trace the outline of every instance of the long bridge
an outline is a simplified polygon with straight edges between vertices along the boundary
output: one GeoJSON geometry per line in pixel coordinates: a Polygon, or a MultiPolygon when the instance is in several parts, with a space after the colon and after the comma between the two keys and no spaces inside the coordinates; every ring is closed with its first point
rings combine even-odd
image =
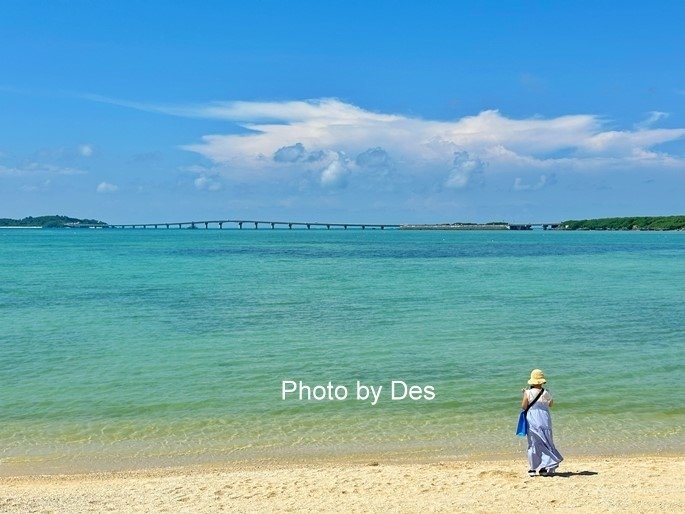
{"type": "Polygon", "coordinates": [[[327,229],[336,228],[349,229],[396,229],[402,227],[397,224],[351,223],[300,222],[286,221],[252,220],[238,219],[227,219],[223,220],[208,220],[198,221],[131,224],[115,224],[101,225],[102,228],[123,229],[137,229],[180,228],[194,229],[204,226],[205,229],[209,229],[210,225],[215,228],[223,229],[225,225],[230,225],[237,226],[240,230],[245,226],[253,227],[254,229],[258,229],[260,225],[274,229],[277,227],[292,229],[296,227],[311,229],[313,227],[324,227],[327,229]]]}
{"type": "Polygon", "coordinates": [[[224,225],[233,226],[243,230],[243,226],[257,229],[261,226],[273,229],[278,228],[319,228],[366,229],[436,230],[532,230],[536,228],[555,230],[559,228],[559,223],[535,223],[521,224],[501,223],[479,224],[456,223],[430,224],[389,224],[367,223],[340,223],[283,221],[232,219],[224,219],[222,220],[211,220],[176,222],[90,225],[84,224],[66,224],[74,228],[142,229],[157,229],[161,228],[170,229],[196,229],[202,227],[206,229],[213,228],[223,229],[224,225]]]}

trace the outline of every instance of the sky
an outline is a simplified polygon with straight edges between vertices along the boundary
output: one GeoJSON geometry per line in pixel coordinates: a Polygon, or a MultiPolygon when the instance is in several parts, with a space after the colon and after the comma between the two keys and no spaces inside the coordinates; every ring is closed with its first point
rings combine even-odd
{"type": "Polygon", "coordinates": [[[488,222],[549,222],[596,217],[685,214],[685,4],[680,2],[428,1],[265,1],[131,2],[0,0],[0,218],[59,214],[118,223],[145,223],[239,218],[295,221],[396,223],[488,222]]]}

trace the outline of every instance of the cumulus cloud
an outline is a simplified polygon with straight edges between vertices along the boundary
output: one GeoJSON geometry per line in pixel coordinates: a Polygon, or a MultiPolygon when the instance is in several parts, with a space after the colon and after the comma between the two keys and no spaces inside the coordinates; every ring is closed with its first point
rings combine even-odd
{"type": "Polygon", "coordinates": [[[554,170],[607,171],[643,168],[685,168],[685,158],[660,151],[659,145],[685,137],[685,128],[653,128],[652,125],[665,117],[665,113],[655,111],[638,126],[622,129],[608,128],[610,121],[594,114],[572,114],[550,118],[538,117],[510,118],[495,110],[487,110],[474,115],[446,121],[375,112],[335,99],[328,98],[302,101],[267,102],[216,102],[200,105],[176,106],[137,104],[98,97],[93,99],[164,114],[225,120],[243,128],[242,133],[204,135],[199,141],[181,147],[202,156],[225,169],[225,174],[258,179],[280,173],[317,173],[320,185],[341,184],[347,179],[360,179],[392,170],[394,179],[426,180],[458,190],[491,173],[515,173],[536,170],[547,174],[554,170]],[[340,155],[357,156],[349,160],[340,160],[340,155]]]}
{"type": "Polygon", "coordinates": [[[306,154],[306,151],[304,147],[301,143],[297,143],[294,145],[281,147],[274,153],[273,160],[277,162],[291,162],[289,163],[300,161],[304,159],[306,154]]]}
{"type": "MultiPolygon", "coordinates": [[[[355,164],[362,166],[382,157],[380,152],[368,149],[377,148],[401,162],[404,172],[421,174],[441,166],[451,183],[458,186],[465,174],[454,170],[454,152],[465,152],[484,163],[494,172],[524,166],[545,167],[562,165],[582,169],[595,169],[603,164],[634,166],[647,161],[649,165],[672,165],[674,157],[652,150],[659,144],[683,138],[685,129],[671,129],[607,130],[605,121],[598,116],[585,114],[569,115],[549,119],[537,117],[521,119],[507,118],[494,109],[453,121],[438,121],[372,112],[332,99],[304,102],[237,102],[207,106],[193,111],[196,115],[221,118],[239,123],[249,132],[241,134],[203,136],[201,142],[184,146],[188,150],[198,153],[211,160],[243,168],[260,168],[264,166],[264,155],[273,155],[272,161],[281,164],[305,160],[306,150],[339,153],[362,156],[355,164]],[[568,155],[563,158],[547,157],[561,151],[568,155]]],[[[322,170],[329,166],[330,162],[323,165],[322,170]]]]}
{"type": "Polygon", "coordinates": [[[344,155],[339,155],[322,170],[320,178],[321,184],[325,187],[334,188],[345,187],[347,184],[347,180],[350,174],[350,172],[344,155]]]}
{"type": "Polygon", "coordinates": [[[379,147],[374,148],[370,148],[363,152],[357,155],[355,161],[356,165],[362,168],[367,168],[373,170],[393,170],[394,164],[389,154],[383,149],[379,147]]]}
{"type": "Polygon", "coordinates": [[[483,162],[478,158],[471,157],[467,151],[459,151],[454,154],[453,166],[445,183],[448,188],[458,189],[462,189],[474,183],[482,173],[485,166],[483,162]]]}
{"type": "Polygon", "coordinates": [[[102,182],[97,186],[96,191],[98,193],[112,193],[118,191],[119,187],[118,186],[111,183],[106,182],[102,182]]]}

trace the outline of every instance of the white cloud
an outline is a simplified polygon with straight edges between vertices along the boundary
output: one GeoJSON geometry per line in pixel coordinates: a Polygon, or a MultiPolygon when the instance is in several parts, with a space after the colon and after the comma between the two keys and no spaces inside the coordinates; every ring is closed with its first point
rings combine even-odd
{"type": "MultiPolygon", "coordinates": [[[[579,167],[597,160],[622,159],[629,165],[646,156],[651,162],[666,155],[644,153],[659,144],[683,138],[685,129],[605,130],[603,119],[593,115],[571,115],[548,119],[540,118],[510,119],[495,111],[484,111],[477,115],[464,117],[455,121],[436,121],[370,112],[336,100],[327,99],[308,102],[239,102],[208,106],[192,112],[237,122],[250,131],[244,134],[206,135],[200,143],[185,145],[185,149],[196,152],[214,161],[250,168],[265,166],[264,156],[271,156],[288,148],[292,150],[327,151],[357,155],[376,147],[383,148],[390,157],[403,163],[405,170],[421,171],[424,166],[442,165],[449,171],[454,152],[465,151],[482,161],[495,154],[494,164],[517,165],[524,161],[558,164],[558,158],[547,156],[564,150],[579,167]]],[[[651,117],[655,121],[664,117],[660,114],[651,117]]]]}
{"type": "Polygon", "coordinates": [[[216,178],[204,175],[201,175],[194,180],[194,185],[198,190],[211,191],[217,191],[223,188],[221,184],[216,178]]]}
{"type": "Polygon", "coordinates": [[[44,173],[62,175],[79,175],[86,173],[82,170],[70,167],[58,166],[48,164],[34,163],[30,163],[26,169],[36,173],[44,173]]]}
{"type": "Polygon", "coordinates": [[[98,193],[112,193],[118,191],[119,187],[116,185],[106,182],[102,182],[97,186],[96,191],[98,193]]]}
{"type": "Polygon", "coordinates": [[[685,158],[660,152],[657,145],[684,138],[685,128],[655,129],[650,126],[666,116],[656,110],[642,123],[632,129],[617,130],[607,128],[608,121],[594,114],[572,114],[553,118],[533,117],[520,119],[508,118],[495,109],[449,121],[431,120],[401,115],[374,112],[331,98],[302,101],[267,102],[215,102],[203,105],[173,106],[139,104],[97,97],[93,99],[144,110],[181,116],[218,119],[232,122],[243,128],[243,134],[207,134],[198,142],[182,146],[186,150],[198,153],[221,167],[223,175],[249,180],[273,179],[287,173],[317,174],[321,186],[342,185],[349,179],[359,180],[374,174],[393,175],[388,179],[425,180],[452,188],[463,188],[485,173],[512,173],[534,169],[584,171],[674,167],[685,168],[685,158]],[[455,155],[466,155],[464,162],[455,162],[455,155]],[[352,159],[340,159],[341,155],[358,156],[352,159]]]}
{"type": "Polygon", "coordinates": [[[306,153],[304,146],[300,143],[296,143],[295,145],[281,147],[275,152],[273,156],[273,160],[277,162],[296,162],[301,160],[305,157],[306,153]]]}
{"type": "Polygon", "coordinates": [[[85,173],[84,171],[74,168],[41,163],[39,162],[30,162],[17,166],[13,166],[9,167],[0,165],[0,176],[9,176],[18,177],[44,175],[80,175],[85,173]]]}
{"type": "Polygon", "coordinates": [[[357,166],[373,170],[383,170],[387,171],[392,170],[395,166],[393,161],[389,154],[383,149],[379,147],[370,148],[361,153],[354,159],[357,166]]]}
{"type": "Polygon", "coordinates": [[[320,181],[324,187],[335,188],[344,187],[347,183],[347,179],[350,173],[350,171],[347,165],[346,160],[343,155],[340,155],[333,160],[325,167],[321,173],[320,181]]]}
{"type": "Polygon", "coordinates": [[[521,177],[517,177],[514,182],[514,190],[519,191],[533,191],[538,190],[544,188],[547,184],[553,182],[549,180],[547,175],[541,174],[537,182],[530,184],[526,184],[521,177]]]}
{"type": "Polygon", "coordinates": [[[181,170],[197,176],[193,180],[194,188],[200,191],[205,191],[214,192],[223,189],[223,183],[221,175],[223,168],[219,165],[210,167],[198,165],[189,165],[191,166],[182,167],[181,170]]]}
{"type": "Polygon", "coordinates": [[[93,147],[92,146],[87,144],[83,144],[78,146],[77,150],[80,156],[85,157],[89,157],[93,155],[94,151],[93,147]]]}
{"type": "Polygon", "coordinates": [[[459,152],[455,152],[453,166],[445,183],[448,188],[459,189],[465,188],[477,180],[478,176],[482,173],[485,166],[480,159],[471,157],[468,152],[463,151],[459,152]]]}

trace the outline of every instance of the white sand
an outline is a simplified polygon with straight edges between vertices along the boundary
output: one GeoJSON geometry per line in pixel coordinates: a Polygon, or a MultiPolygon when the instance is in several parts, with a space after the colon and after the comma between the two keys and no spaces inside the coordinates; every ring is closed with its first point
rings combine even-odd
{"type": "Polygon", "coordinates": [[[311,512],[453,512],[461,510],[469,512],[533,512],[544,511],[603,512],[685,512],[685,461],[682,456],[648,456],[639,458],[567,458],[557,476],[528,478],[524,459],[513,461],[450,461],[431,464],[337,463],[261,467],[181,468],[95,474],[12,477],[0,478],[0,512],[219,512],[262,512],[266,511],[311,512]]]}

